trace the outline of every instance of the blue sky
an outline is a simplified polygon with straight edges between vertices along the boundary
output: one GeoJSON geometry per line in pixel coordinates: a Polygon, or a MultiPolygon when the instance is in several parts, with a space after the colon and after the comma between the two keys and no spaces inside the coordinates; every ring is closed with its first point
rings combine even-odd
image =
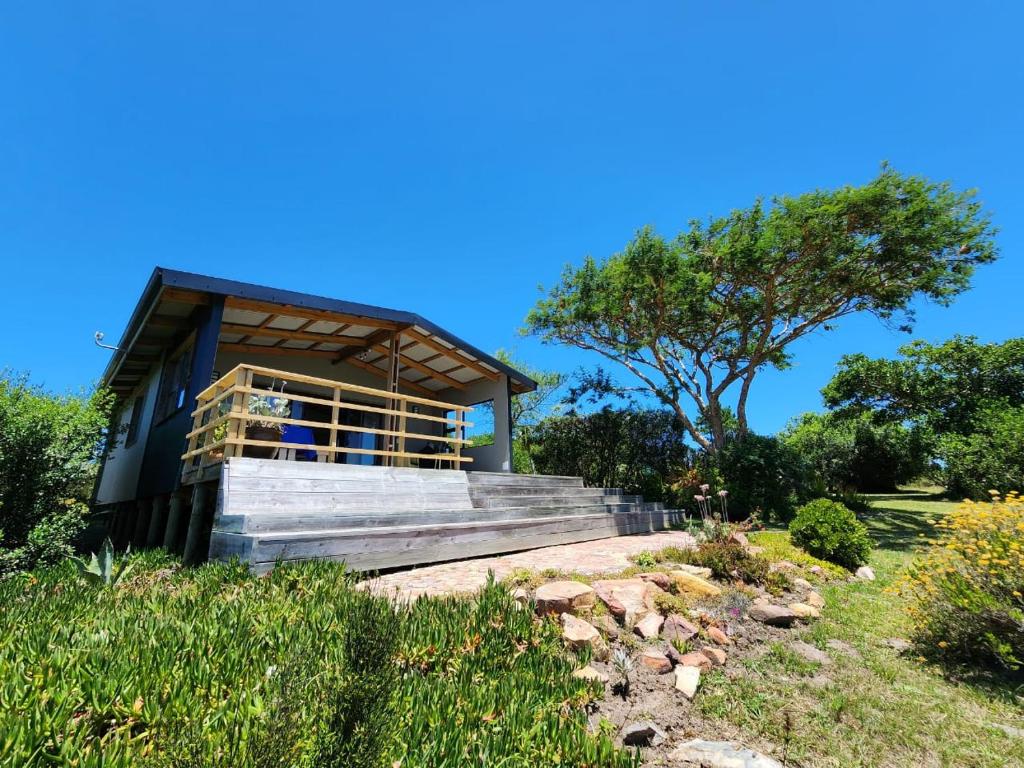
{"type": "MultiPolygon", "coordinates": [[[[542,282],[551,285],[565,262],[616,251],[645,223],[671,235],[689,220],[748,205],[755,197],[867,181],[887,159],[898,169],[977,188],[999,225],[1002,261],[979,271],[974,288],[950,309],[921,307],[916,337],[940,340],[960,331],[996,341],[1023,332],[1024,68],[1019,39],[1024,10],[1009,2],[760,2],[360,3],[4,3],[0,9],[0,239],[5,291],[0,366],[23,371],[53,390],[79,388],[99,376],[107,356],[91,343],[94,329],[117,339],[152,268],[156,264],[417,311],[486,349],[511,348],[532,365],[569,370],[596,360],[515,335],[542,282]]],[[[819,391],[842,353],[890,354],[906,339],[868,319],[851,319],[836,332],[803,341],[792,370],[764,375],[750,397],[753,427],[770,433],[799,411],[820,407],[819,391]]]]}

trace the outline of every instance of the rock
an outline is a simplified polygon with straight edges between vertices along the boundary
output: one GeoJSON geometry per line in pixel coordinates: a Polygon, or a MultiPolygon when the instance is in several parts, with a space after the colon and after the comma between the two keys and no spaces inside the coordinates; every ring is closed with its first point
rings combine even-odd
{"type": "Polygon", "coordinates": [[[609,680],[609,676],[601,672],[588,665],[573,671],[573,677],[586,680],[597,681],[607,684],[609,680]]]}
{"type": "Polygon", "coordinates": [[[699,687],[701,669],[694,666],[679,666],[675,668],[674,679],[674,687],[681,692],[689,700],[693,699],[699,687]]]}
{"type": "Polygon", "coordinates": [[[745,548],[750,546],[750,542],[743,532],[735,531],[730,533],[727,540],[732,543],[739,545],[745,548]]]}
{"type": "Polygon", "coordinates": [[[820,613],[818,609],[805,603],[798,602],[789,604],[789,609],[799,618],[805,619],[818,618],[820,617],[820,613]]]}
{"type": "Polygon", "coordinates": [[[789,609],[778,606],[767,604],[752,604],[748,611],[748,615],[752,618],[770,626],[785,627],[791,626],[797,618],[795,613],[789,609]]]}
{"type": "Polygon", "coordinates": [[[701,654],[703,655],[711,662],[712,666],[722,666],[726,663],[727,656],[726,652],[718,648],[710,647],[701,648],[701,654]]]}
{"type": "Polygon", "coordinates": [[[680,615],[676,614],[671,614],[666,618],[662,629],[662,633],[666,640],[671,642],[677,640],[681,642],[685,642],[690,640],[697,636],[699,632],[699,628],[680,615]]]}
{"type": "Polygon", "coordinates": [[[901,638],[890,638],[883,641],[883,644],[901,653],[905,652],[911,649],[912,643],[908,640],[901,638]]]}
{"type": "Polygon", "coordinates": [[[810,591],[806,596],[805,601],[807,604],[820,610],[825,607],[825,600],[820,594],[814,591],[810,591]]]}
{"type": "Polygon", "coordinates": [[[747,553],[751,555],[759,555],[764,554],[765,548],[761,546],[750,545],[746,549],[747,553]]]}
{"type": "Polygon", "coordinates": [[[1024,729],[1000,723],[990,723],[993,727],[998,729],[1011,738],[1024,739],[1024,729]]]}
{"type": "Polygon", "coordinates": [[[790,561],[784,560],[781,560],[773,563],[769,566],[769,571],[780,571],[787,572],[799,570],[798,566],[790,561]]]}
{"type": "Polygon", "coordinates": [[[808,568],[809,572],[816,575],[823,575],[825,572],[823,567],[818,565],[813,565],[808,568]]]}
{"type": "Polygon", "coordinates": [[[844,641],[836,639],[830,639],[825,642],[827,647],[837,652],[850,657],[857,658],[861,656],[860,652],[850,644],[844,641]]]}
{"type": "Polygon", "coordinates": [[[674,765],[707,768],[785,768],[782,764],[760,753],[755,752],[736,743],[710,741],[695,739],[681,745],[667,756],[674,765]]]}
{"type": "Polygon", "coordinates": [[[788,645],[792,651],[803,659],[809,662],[827,665],[832,663],[831,658],[823,651],[803,641],[794,641],[788,645]]]}
{"type": "Polygon", "coordinates": [[[680,656],[678,662],[679,666],[686,666],[695,667],[706,670],[711,668],[713,663],[710,658],[700,651],[693,651],[680,656]]]}
{"type": "Polygon", "coordinates": [[[670,574],[678,591],[694,594],[701,596],[717,596],[721,594],[721,589],[704,578],[686,572],[681,570],[674,570],[670,574]]]}
{"type": "Polygon", "coordinates": [[[535,595],[536,608],[539,615],[573,613],[583,608],[592,607],[596,601],[595,590],[586,584],[573,581],[557,581],[544,584],[537,588],[535,595]]]}
{"type": "Polygon", "coordinates": [[[672,663],[663,652],[650,648],[643,651],[639,657],[640,663],[652,670],[660,674],[664,674],[672,671],[672,663]]]}
{"type": "Polygon", "coordinates": [[[666,591],[670,589],[671,585],[671,581],[668,574],[661,572],[642,573],[638,576],[646,582],[652,583],[656,585],[661,589],[666,591]]]}
{"type": "Polygon", "coordinates": [[[659,636],[662,626],[665,620],[661,615],[655,612],[650,612],[637,622],[633,629],[636,634],[645,639],[651,639],[659,636]]]}
{"type": "Polygon", "coordinates": [[[563,613],[561,617],[564,638],[570,647],[577,649],[589,646],[594,657],[599,660],[607,658],[609,650],[607,645],[596,628],[587,622],[569,613],[563,613]]]}
{"type": "Polygon", "coordinates": [[[608,608],[609,612],[617,618],[629,624],[634,623],[638,617],[655,609],[655,596],[663,592],[657,585],[637,578],[594,581],[593,586],[597,596],[608,608]]]}
{"type": "Polygon", "coordinates": [[[667,738],[664,732],[659,729],[656,724],[650,721],[642,721],[644,722],[633,723],[625,727],[622,732],[622,741],[624,745],[631,746],[658,746],[664,742],[667,738]]]}
{"type": "Polygon", "coordinates": [[[524,588],[520,587],[512,591],[512,596],[515,601],[522,606],[528,605],[530,601],[530,592],[524,588]]]}
{"type": "Polygon", "coordinates": [[[813,589],[813,585],[809,581],[805,579],[800,577],[795,577],[792,582],[795,588],[803,591],[807,591],[813,589]]]}
{"type": "Polygon", "coordinates": [[[855,575],[858,579],[869,581],[875,581],[875,574],[872,568],[866,565],[860,567],[856,570],[855,575]]]}
{"type": "Polygon", "coordinates": [[[707,634],[710,640],[719,645],[729,645],[733,644],[733,640],[720,629],[718,627],[710,626],[707,630],[707,634]]]}
{"type": "Polygon", "coordinates": [[[620,630],[619,625],[613,617],[607,614],[596,615],[591,617],[590,622],[609,639],[614,639],[618,638],[620,630]]]}
{"type": "Polygon", "coordinates": [[[675,570],[683,572],[703,578],[707,579],[712,576],[712,570],[707,567],[699,566],[688,564],[679,564],[675,566],[675,570]]]}

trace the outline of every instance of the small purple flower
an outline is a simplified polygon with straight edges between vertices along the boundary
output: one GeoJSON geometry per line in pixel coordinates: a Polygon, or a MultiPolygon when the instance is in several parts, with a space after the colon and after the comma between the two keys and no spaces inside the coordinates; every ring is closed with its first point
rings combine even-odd
{"type": "Polygon", "coordinates": [[[718,496],[723,498],[727,496],[728,496],[728,491],[724,489],[723,489],[717,492],[718,496]]]}
{"type": "Polygon", "coordinates": [[[705,499],[705,497],[701,495],[694,495],[694,500],[698,502],[703,502],[705,499]]]}
{"type": "Polygon", "coordinates": [[[710,489],[710,485],[706,484],[702,484],[701,486],[700,484],[700,490],[705,493],[710,489]]]}

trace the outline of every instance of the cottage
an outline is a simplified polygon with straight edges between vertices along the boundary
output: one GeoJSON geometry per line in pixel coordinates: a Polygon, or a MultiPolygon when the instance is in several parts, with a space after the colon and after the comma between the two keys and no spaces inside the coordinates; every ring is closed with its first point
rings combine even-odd
{"type": "Polygon", "coordinates": [[[379,569],[664,528],[668,514],[660,507],[610,489],[587,489],[580,479],[512,474],[511,397],[536,388],[532,379],[416,314],[172,270],[155,269],[104,374],[103,381],[118,396],[118,408],[93,500],[116,542],[182,551],[187,561],[237,556],[264,570],[281,561],[320,557],[345,560],[352,568],[379,569]]]}

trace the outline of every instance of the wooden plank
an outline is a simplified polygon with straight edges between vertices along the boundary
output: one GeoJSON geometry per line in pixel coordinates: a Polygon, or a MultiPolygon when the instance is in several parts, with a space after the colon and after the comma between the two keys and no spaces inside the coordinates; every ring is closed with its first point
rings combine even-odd
{"type": "Polygon", "coordinates": [[[403,332],[421,343],[450,358],[494,381],[498,381],[499,373],[490,370],[478,362],[470,360],[458,352],[457,348],[449,348],[430,337],[421,333],[414,328],[410,328],[403,332]]]}
{"type": "MultiPolygon", "coordinates": [[[[231,441],[226,439],[213,445],[218,448],[221,444],[230,443],[242,444],[250,446],[271,447],[279,448],[283,446],[291,449],[300,450],[319,451],[323,452],[368,455],[378,455],[382,456],[389,455],[389,451],[374,449],[360,449],[343,447],[322,446],[314,444],[302,444],[290,443],[284,444],[278,441],[269,441],[242,439],[231,441]]],[[[403,458],[415,458],[433,460],[439,460],[439,457],[445,461],[453,461],[452,454],[428,454],[408,452],[400,454],[396,452],[390,452],[390,455],[403,458]]],[[[461,457],[460,462],[473,462],[472,457],[461,457]]]]}
{"type": "Polygon", "coordinates": [[[376,345],[383,340],[388,339],[393,335],[392,329],[384,328],[373,332],[360,339],[360,343],[354,345],[350,345],[338,351],[334,352],[335,357],[331,364],[336,364],[345,361],[354,356],[363,352],[365,348],[376,345]]]}
{"type": "MultiPolygon", "coordinates": [[[[300,426],[325,429],[330,428],[338,431],[380,435],[398,438],[404,435],[413,438],[428,438],[433,441],[439,441],[447,443],[454,443],[458,442],[469,444],[471,440],[443,437],[425,433],[403,433],[395,430],[343,425],[338,424],[332,425],[326,422],[294,419],[286,417],[260,416],[261,421],[285,425],[300,426]]],[[[218,422],[210,422],[212,424],[203,427],[201,431],[205,431],[218,422]]],[[[239,434],[237,442],[243,442],[245,438],[239,434]]],[[[292,443],[280,443],[285,447],[293,447],[292,443]]],[[[218,421],[223,421],[226,417],[222,417],[218,421]]],[[[389,411],[396,414],[400,412],[397,411],[389,411]]],[[[228,415],[231,419],[237,417],[228,415]]]]}
{"type": "MultiPolygon", "coordinates": [[[[265,327],[261,325],[249,325],[222,323],[221,328],[221,333],[242,334],[249,336],[259,336],[289,340],[310,341],[318,343],[339,343],[361,348],[365,348],[367,344],[366,338],[350,336],[339,336],[327,333],[320,333],[265,327]]],[[[244,339],[233,343],[245,343],[244,339]]],[[[332,352],[337,355],[337,350],[332,352]]]]}
{"type": "Polygon", "coordinates": [[[229,296],[225,300],[225,307],[260,313],[274,313],[307,319],[323,320],[362,326],[380,328],[396,329],[400,324],[392,321],[349,314],[294,306],[289,304],[263,302],[229,296]]]}
{"type": "Polygon", "coordinates": [[[194,305],[205,305],[209,304],[210,300],[209,294],[176,288],[164,287],[160,295],[160,300],[194,305]]]}
{"type": "Polygon", "coordinates": [[[250,354],[274,356],[281,356],[332,359],[337,353],[333,351],[305,349],[297,349],[284,347],[238,343],[219,341],[218,347],[226,350],[250,354]]]}
{"type": "MultiPolygon", "coordinates": [[[[453,388],[461,390],[466,388],[467,384],[451,378],[444,373],[431,368],[403,355],[399,355],[401,363],[413,369],[423,373],[428,377],[441,382],[453,388]]],[[[371,348],[378,351],[387,352],[388,348],[380,344],[374,344],[371,348]]],[[[456,370],[462,367],[461,365],[451,370],[456,370]]]]}

